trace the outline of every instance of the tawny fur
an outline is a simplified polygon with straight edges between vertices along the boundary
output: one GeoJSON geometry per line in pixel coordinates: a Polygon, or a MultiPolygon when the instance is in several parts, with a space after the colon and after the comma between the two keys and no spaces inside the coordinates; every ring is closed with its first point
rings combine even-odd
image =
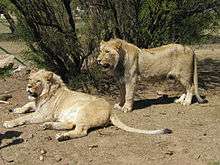
{"type": "Polygon", "coordinates": [[[32,101],[23,106],[24,107],[13,109],[14,113],[24,113],[30,110],[36,110],[34,112],[11,121],[5,121],[3,125],[7,128],[11,128],[17,126],[25,124],[38,123],[43,123],[43,128],[46,129],[67,130],[67,129],[72,131],[60,134],[57,134],[56,138],[60,141],[75,138],[86,136],[89,128],[102,126],[106,124],[110,121],[116,126],[126,131],[139,133],[150,134],[158,134],[171,133],[170,129],[154,130],[151,131],[147,130],[141,130],[129,127],[119,121],[116,115],[112,115],[112,107],[106,100],[94,96],[79,92],[72,91],[68,89],[62,81],[59,76],[51,72],[43,70],[39,70],[39,71],[30,75],[30,79],[27,86],[27,90],[29,97],[32,101]],[[75,127],[74,131],[72,129],[75,127]]]}
{"type": "Polygon", "coordinates": [[[146,77],[163,76],[171,76],[179,80],[181,84],[185,87],[186,91],[180,98],[175,101],[176,103],[180,103],[184,105],[190,105],[192,101],[193,88],[198,101],[201,103],[205,101],[199,96],[198,89],[198,77],[197,72],[196,59],[195,54],[191,48],[178,44],[173,44],[165,45],[160,47],[149,49],[141,49],[134,45],[127,42],[123,40],[117,39],[113,39],[106,42],[102,41],[100,44],[100,53],[97,59],[100,64],[104,67],[114,70],[114,74],[119,83],[120,93],[120,99],[119,103],[115,104],[115,108],[121,109],[122,111],[127,112],[132,111],[135,88],[137,77],[139,75],[146,77]]]}

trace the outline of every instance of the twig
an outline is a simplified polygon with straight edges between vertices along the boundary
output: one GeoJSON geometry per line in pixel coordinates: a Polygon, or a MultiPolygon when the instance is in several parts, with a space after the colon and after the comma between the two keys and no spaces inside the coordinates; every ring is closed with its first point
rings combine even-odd
{"type": "Polygon", "coordinates": [[[0,100],[0,104],[9,104],[9,102],[0,100]]]}

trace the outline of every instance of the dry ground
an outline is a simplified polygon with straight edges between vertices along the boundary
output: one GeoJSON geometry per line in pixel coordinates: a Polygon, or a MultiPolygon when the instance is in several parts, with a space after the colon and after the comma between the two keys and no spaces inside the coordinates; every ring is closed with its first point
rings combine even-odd
{"type": "MultiPolygon", "coordinates": [[[[2,142],[0,149],[0,164],[13,164],[17,165],[44,164],[49,165],[51,164],[72,165],[76,164],[83,165],[87,164],[96,165],[108,164],[113,165],[117,164],[132,165],[140,164],[171,165],[184,165],[188,164],[197,165],[207,164],[212,165],[220,165],[220,65],[220,44],[203,46],[196,50],[199,60],[199,79],[203,94],[209,102],[205,104],[200,105],[196,103],[190,106],[186,107],[172,103],[173,99],[181,93],[179,89],[175,87],[175,83],[171,83],[167,86],[160,83],[151,88],[145,81],[140,83],[135,105],[136,109],[131,113],[125,114],[118,112],[119,117],[124,123],[137,128],[147,129],[170,128],[174,131],[170,135],[148,136],[140,134],[128,133],[113,126],[92,130],[88,136],[63,142],[58,142],[53,138],[58,131],[51,130],[43,131],[40,126],[35,124],[8,129],[2,128],[2,123],[6,120],[14,119],[20,115],[10,113],[9,109],[14,107],[23,105],[28,100],[25,92],[26,76],[18,74],[4,79],[0,79],[0,93],[10,91],[13,96],[9,105],[0,104],[0,139],[2,142]],[[22,143],[5,145],[4,142],[7,138],[20,135],[24,140],[22,143]],[[168,99],[158,99],[156,93],[157,90],[162,90],[170,95],[168,99]],[[43,160],[39,160],[41,155],[43,155],[43,160]],[[41,150],[45,150],[45,153],[41,153],[41,150]]],[[[15,53],[19,53],[22,49],[21,43],[0,42],[0,46],[15,53]]],[[[114,104],[115,99],[111,97],[105,97],[114,104]]]]}

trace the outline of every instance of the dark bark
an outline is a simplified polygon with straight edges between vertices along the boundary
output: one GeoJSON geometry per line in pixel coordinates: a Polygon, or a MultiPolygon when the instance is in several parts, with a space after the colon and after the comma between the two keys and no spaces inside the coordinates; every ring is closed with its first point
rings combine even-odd
{"type": "Polygon", "coordinates": [[[15,23],[13,19],[9,13],[8,12],[5,6],[1,5],[0,6],[0,13],[3,14],[9,24],[9,27],[12,33],[14,33],[16,29],[15,23]]]}
{"type": "Polygon", "coordinates": [[[34,41],[38,43],[40,50],[44,52],[43,56],[46,63],[50,68],[60,74],[62,78],[66,81],[73,78],[80,73],[82,62],[83,64],[83,52],[77,37],[74,18],[72,12],[71,5],[71,1],[69,0],[56,1],[52,0],[40,0],[42,1],[35,0],[31,1],[27,0],[11,0],[11,1],[23,15],[25,22],[32,32],[34,37],[34,41]]]}

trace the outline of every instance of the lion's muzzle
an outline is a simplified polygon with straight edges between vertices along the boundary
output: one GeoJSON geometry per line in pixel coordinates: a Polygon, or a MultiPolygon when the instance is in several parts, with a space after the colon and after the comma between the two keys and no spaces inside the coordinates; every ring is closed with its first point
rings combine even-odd
{"type": "Polygon", "coordinates": [[[105,68],[110,68],[110,64],[106,63],[105,64],[101,64],[102,67],[105,68]]]}
{"type": "Polygon", "coordinates": [[[38,97],[38,94],[34,92],[32,92],[32,91],[28,89],[27,92],[29,96],[36,98],[38,97]]]}

